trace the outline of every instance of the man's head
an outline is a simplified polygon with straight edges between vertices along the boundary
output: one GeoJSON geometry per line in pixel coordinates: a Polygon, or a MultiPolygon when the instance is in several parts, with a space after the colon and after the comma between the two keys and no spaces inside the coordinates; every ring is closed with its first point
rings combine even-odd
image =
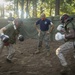
{"type": "Polygon", "coordinates": [[[62,16],[60,20],[61,20],[61,23],[65,23],[66,21],[70,16],[66,14],[62,15],[62,16]]]}
{"type": "Polygon", "coordinates": [[[15,19],[16,18],[12,17],[12,13],[9,13],[8,22],[10,23],[14,21],[15,19]]]}
{"type": "Polygon", "coordinates": [[[23,21],[22,20],[18,18],[19,19],[15,19],[14,22],[14,23],[17,28],[23,25],[23,21]]]}
{"type": "Polygon", "coordinates": [[[41,19],[44,20],[45,20],[46,16],[43,12],[41,15],[41,19]]]}

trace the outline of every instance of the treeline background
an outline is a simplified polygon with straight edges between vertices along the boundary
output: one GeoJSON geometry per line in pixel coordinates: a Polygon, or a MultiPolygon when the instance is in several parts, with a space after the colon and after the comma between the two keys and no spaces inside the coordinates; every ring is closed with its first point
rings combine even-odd
{"type": "Polygon", "coordinates": [[[70,15],[74,15],[75,13],[75,0],[1,0],[0,3],[0,18],[4,18],[9,16],[9,13],[12,13],[13,17],[16,17],[14,18],[18,17],[23,19],[26,18],[36,18],[40,17],[40,15],[43,11],[45,13],[47,17],[60,15],[60,16],[65,13],[69,14],[70,15]]]}

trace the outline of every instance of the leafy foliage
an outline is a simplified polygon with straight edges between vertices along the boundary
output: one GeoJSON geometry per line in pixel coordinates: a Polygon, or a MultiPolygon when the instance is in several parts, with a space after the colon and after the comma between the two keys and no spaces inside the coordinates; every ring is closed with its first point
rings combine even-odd
{"type": "MultiPolygon", "coordinates": [[[[3,10],[5,11],[9,11],[7,12],[13,11],[14,12],[14,16],[17,17],[17,16],[23,18],[28,18],[35,17],[33,18],[38,17],[40,17],[40,15],[43,11],[45,13],[47,17],[55,15],[55,5],[56,7],[55,1],[58,1],[56,0],[4,0],[7,2],[5,3],[10,2],[12,2],[10,4],[6,5],[5,5],[4,9],[0,6],[0,14],[3,10]]],[[[70,15],[75,13],[75,0],[59,0],[60,2],[60,13],[59,11],[60,14],[58,15],[61,15],[65,13],[70,14],[70,15]]]]}

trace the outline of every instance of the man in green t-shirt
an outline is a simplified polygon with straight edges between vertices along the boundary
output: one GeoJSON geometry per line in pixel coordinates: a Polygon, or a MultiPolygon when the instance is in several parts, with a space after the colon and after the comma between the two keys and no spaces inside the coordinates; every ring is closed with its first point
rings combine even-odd
{"type": "Polygon", "coordinates": [[[8,51],[8,55],[6,60],[9,62],[11,62],[12,59],[14,55],[15,51],[14,47],[13,49],[13,44],[17,43],[16,42],[17,36],[20,41],[24,41],[24,39],[23,35],[20,34],[21,28],[23,24],[23,21],[20,19],[16,19],[12,22],[14,23],[11,23],[4,27],[0,29],[0,54],[2,51],[4,46],[6,46],[6,47],[8,51]]]}

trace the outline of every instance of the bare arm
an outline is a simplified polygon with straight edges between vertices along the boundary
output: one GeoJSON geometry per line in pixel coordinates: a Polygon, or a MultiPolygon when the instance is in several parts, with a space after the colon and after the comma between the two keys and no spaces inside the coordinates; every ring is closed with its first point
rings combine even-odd
{"type": "Polygon", "coordinates": [[[4,27],[0,29],[0,33],[4,33],[6,30],[6,28],[4,27]]]}
{"type": "Polygon", "coordinates": [[[35,23],[35,27],[38,33],[39,31],[40,33],[40,30],[36,24],[35,23]]]}
{"type": "Polygon", "coordinates": [[[53,23],[51,24],[50,33],[53,31],[54,27],[53,23]]]}

